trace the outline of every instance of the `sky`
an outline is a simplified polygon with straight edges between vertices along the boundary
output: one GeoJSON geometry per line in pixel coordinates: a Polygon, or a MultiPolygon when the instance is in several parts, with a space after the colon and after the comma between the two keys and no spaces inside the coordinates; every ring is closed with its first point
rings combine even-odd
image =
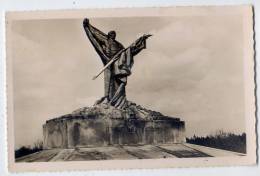
{"type": "MultiPolygon", "coordinates": [[[[221,15],[221,10],[218,15],[195,16],[151,17],[107,18],[91,18],[90,23],[106,33],[114,29],[117,33],[117,39],[126,47],[144,33],[153,35],[147,42],[147,48],[138,54],[134,59],[135,63],[132,69],[132,74],[129,78],[126,90],[127,99],[149,109],[158,111],[165,115],[179,118],[185,122],[187,136],[212,134],[220,129],[228,132],[241,133],[245,131],[244,101],[243,52],[243,21],[241,15],[221,15]]],[[[44,20],[21,20],[12,22],[12,38],[13,80],[15,147],[26,145],[32,145],[35,141],[43,139],[42,126],[46,120],[70,113],[79,108],[93,105],[96,100],[103,96],[103,76],[93,81],[92,77],[103,67],[101,61],[85,34],[82,24],[83,19],[46,19],[44,20]]]]}

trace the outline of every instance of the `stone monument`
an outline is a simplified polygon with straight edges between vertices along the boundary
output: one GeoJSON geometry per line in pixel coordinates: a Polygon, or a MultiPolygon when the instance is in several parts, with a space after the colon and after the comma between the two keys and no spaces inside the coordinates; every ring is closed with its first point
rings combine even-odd
{"type": "Polygon", "coordinates": [[[49,120],[43,125],[44,145],[44,149],[59,148],[92,147],[96,147],[114,145],[131,145],[152,144],[175,143],[180,143],[185,142],[185,123],[178,118],[165,116],[158,112],[149,110],[126,99],[126,94],[125,87],[127,84],[127,77],[131,75],[131,71],[134,61],[134,57],[146,47],[146,41],[151,35],[144,34],[129,46],[125,48],[121,43],[116,40],[116,31],[111,31],[106,34],[101,31],[90,24],[88,19],[84,19],[83,26],[91,43],[101,59],[105,67],[92,79],[96,79],[100,74],[104,72],[104,96],[91,107],[85,107],[75,111],[70,114],[49,120]]]}

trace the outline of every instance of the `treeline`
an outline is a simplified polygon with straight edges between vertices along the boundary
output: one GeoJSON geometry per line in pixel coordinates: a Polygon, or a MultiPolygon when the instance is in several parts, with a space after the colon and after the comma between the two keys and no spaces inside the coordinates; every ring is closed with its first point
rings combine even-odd
{"type": "Polygon", "coordinates": [[[242,153],[246,153],[246,134],[244,133],[240,134],[228,133],[221,131],[220,131],[215,134],[204,137],[199,137],[194,135],[194,136],[190,138],[186,138],[187,143],[195,144],[200,145],[216,148],[221,149],[237,152],[242,153]]]}
{"type": "Polygon", "coordinates": [[[36,142],[35,142],[33,146],[23,146],[18,149],[15,150],[15,158],[17,158],[31,154],[39,151],[43,150],[43,143],[42,141],[38,141],[36,142]]]}

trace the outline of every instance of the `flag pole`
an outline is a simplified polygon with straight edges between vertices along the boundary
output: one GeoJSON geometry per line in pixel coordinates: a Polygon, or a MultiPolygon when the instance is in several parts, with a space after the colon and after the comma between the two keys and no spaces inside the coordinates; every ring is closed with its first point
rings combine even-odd
{"type": "MultiPolygon", "coordinates": [[[[126,48],[119,51],[106,65],[101,69],[99,73],[92,78],[92,80],[95,80],[99,75],[105,71],[105,69],[109,67],[112,63],[118,59],[120,58],[118,56],[123,52],[129,48],[131,47],[131,45],[126,48]]],[[[150,34],[145,34],[141,37],[145,37],[143,38],[146,39],[150,37],[151,36],[153,35],[150,34]]]]}
{"type": "Polygon", "coordinates": [[[119,58],[118,56],[124,51],[130,47],[130,46],[125,49],[120,50],[106,65],[101,69],[99,73],[92,78],[92,80],[95,80],[98,76],[99,78],[99,75],[103,73],[105,70],[107,68],[115,61],[119,58]]]}

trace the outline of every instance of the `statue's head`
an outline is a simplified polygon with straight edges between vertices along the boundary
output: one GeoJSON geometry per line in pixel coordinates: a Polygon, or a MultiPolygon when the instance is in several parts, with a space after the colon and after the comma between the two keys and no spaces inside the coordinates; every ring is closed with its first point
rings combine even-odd
{"type": "Polygon", "coordinates": [[[110,38],[114,40],[116,37],[116,32],[115,31],[112,31],[108,32],[108,38],[110,38]]]}

